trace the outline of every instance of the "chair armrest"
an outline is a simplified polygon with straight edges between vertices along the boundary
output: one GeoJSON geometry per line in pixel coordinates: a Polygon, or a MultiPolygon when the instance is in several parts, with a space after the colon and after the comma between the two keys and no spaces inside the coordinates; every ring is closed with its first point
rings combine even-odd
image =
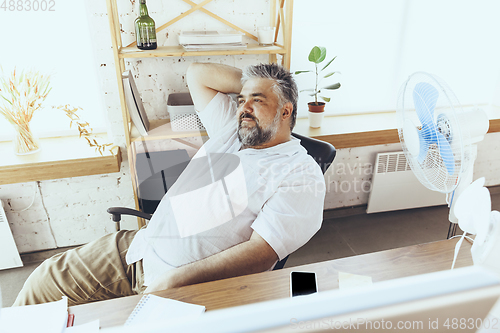
{"type": "Polygon", "coordinates": [[[120,221],[119,217],[123,214],[124,215],[130,215],[140,217],[145,219],[150,220],[152,216],[152,214],[142,212],[137,210],[124,207],[111,207],[107,209],[107,212],[113,215],[113,221],[118,222],[116,221],[120,221]],[[117,218],[119,219],[115,219],[115,215],[117,218]]]}
{"type": "Polygon", "coordinates": [[[142,212],[137,210],[124,207],[111,207],[107,209],[107,212],[111,214],[112,215],[112,219],[115,223],[116,232],[120,230],[120,225],[121,215],[130,215],[138,217],[145,219],[150,220],[152,216],[152,214],[142,212]]]}
{"type": "Polygon", "coordinates": [[[273,269],[274,270],[278,270],[283,268],[289,256],[286,257],[280,261],[277,262],[273,269]]]}

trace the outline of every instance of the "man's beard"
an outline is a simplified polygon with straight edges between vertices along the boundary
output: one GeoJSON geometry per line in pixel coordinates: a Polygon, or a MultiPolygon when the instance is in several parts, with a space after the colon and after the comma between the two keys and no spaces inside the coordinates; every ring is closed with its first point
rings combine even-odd
{"type": "Polygon", "coordinates": [[[259,127],[259,122],[257,118],[251,114],[245,112],[240,115],[238,122],[238,138],[244,147],[250,147],[259,146],[268,142],[275,137],[277,133],[279,125],[280,114],[278,111],[272,123],[266,128],[259,127]],[[248,118],[252,119],[255,123],[255,125],[251,127],[242,127],[242,118],[248,118]]]}

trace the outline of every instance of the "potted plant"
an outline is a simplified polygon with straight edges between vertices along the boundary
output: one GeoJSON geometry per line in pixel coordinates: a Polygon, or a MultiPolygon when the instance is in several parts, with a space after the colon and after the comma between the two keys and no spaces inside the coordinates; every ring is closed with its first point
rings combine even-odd
{"type": "MultiPolygon", "coordinates": [[[[320,86],[321,80],[331,76],[339,72],[330,72],[324,75],[322,73],[336,58],[336,56],[329,61],[320,70],[319,66],[326,58],[326,47],[314,46],[310,52],[308,59],[310,62],[314,63],[315,67],[314,74],[315,72],[315,84],[314,88],[301,90],[301,91],[307,91],[312,92],[309,96],[314,96],[315,100],[308,103],[310,126],[314,128],[320,127],[323,117],[325,104],[331,100],[329,97],[319,96],[320,93],[325,90],[337,90],[341,85],[339,82],[321,87],[320,86]],[[322,99],[325,102],[318,102],[318,97],[322,99]]],[[[293,74],[297,75],[302,73],[313,72],[311,69],[306,71],[297,71],[293,74]]]]}

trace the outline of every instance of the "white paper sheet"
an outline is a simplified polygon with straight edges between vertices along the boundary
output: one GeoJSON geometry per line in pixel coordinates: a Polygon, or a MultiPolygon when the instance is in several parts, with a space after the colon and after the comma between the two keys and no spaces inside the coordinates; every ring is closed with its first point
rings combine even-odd
{"type": "Polygon", "coordinates": [[[205,310],[204,306],[187,303],[157,296],[149,294],[142,297],[125,324],[127,326],[147,323],[155,321],[164,321],[184,319],[193,319],[199,317],[205,310]]]}
{"type": "Polygon", "coordinates": [[[67,298],[63,297],[60,301],[46,303],[34,305],[2,308],[0,312],[0,333],[30,333],[34,332],[41,333],[56,333],[63,332],[67,324],[68,312],[67,313],[68,305],[67,298]]]}
{"type": "Polygon", "coordinates": [[[372,278],[369,276],[365,276],[359,275],[343,272],[339,272],[339,279],[338,277],[339,285],[339,289],[349,289],[372,284],[372,278]]]}

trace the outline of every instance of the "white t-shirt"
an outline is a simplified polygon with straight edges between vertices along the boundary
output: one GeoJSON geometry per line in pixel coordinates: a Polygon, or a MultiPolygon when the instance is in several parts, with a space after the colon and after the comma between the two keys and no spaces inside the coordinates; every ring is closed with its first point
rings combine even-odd
{"type": "Polygon", "coordinates": [[[203,259],[248,240],[254,230],[274,249],[280,260],[304,245],[321,227],[325,193],[325,182],[320,168],[296,138],[284,143],[265,149],[242,149],[237,134],[236,103],[227,95],[218,93],[199,115],[210,138],[197,153],[176,182],[163,197],[147,227],[140,230],[130,245],[126,258],[128,265],[142,259],[145,275],[145,285],[149,285],[159,276],[171,269],[203,259]]]}

